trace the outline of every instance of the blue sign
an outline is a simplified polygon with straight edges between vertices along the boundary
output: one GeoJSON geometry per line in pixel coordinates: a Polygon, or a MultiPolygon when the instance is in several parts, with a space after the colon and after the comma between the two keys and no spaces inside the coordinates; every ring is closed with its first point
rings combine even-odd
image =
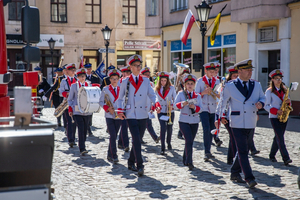
{"type": "Polygon", "coordinates": [[[208,38],[208,48],[213,47],[221,47],[222,45],[222,36],[220,35],[218,35],[215,37],[215,41],[213,46],[211,46],[210,39],[210,35],[208,38]]]}
{"type": "Polygon", "coordinates": [[[185,46],[183,43],[183,50],[191,50],[192,48],[192,43],[190,38],[189,40],[188,38],[187,43],[185,46]]]}
{"type": "Polygon", "coordinates": [[[178,51],[182,50],[182,44],[181,40],[176,40],[178,41],[171,41],[171,51],[178,51]]]}
{"type": "Polygon", "coordinates": [[[231,34],[233,35],[225,35],[224,38],[224,45],[232,45],[236,44],[236,34],[231,34]]]}
{"type": "Polygon", "coordinates": [[[167,41],[164,41],[164,47],[168,46],[167,45],[167,41]]]}

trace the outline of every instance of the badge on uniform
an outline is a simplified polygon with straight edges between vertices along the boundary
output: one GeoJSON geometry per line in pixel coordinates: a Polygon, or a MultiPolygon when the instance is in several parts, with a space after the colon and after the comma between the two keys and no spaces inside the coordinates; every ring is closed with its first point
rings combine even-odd
{"type": "Polygon", "coordinates": [[[126,105],[126,110],[128,110],[132,107],[130,105],[126,105]]]}

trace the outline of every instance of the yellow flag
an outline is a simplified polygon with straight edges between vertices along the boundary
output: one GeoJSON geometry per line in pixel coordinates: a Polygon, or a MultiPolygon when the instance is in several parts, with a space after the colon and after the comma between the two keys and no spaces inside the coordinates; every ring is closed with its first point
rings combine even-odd
{"type": "Polygon", "coordinates": [[[221,12],[220,12],[215,19],[214,23],[214,27],[212,31],[212,33],[210,37],[210,42],[212,47],[214,45],[215,39],[219,26],[220,22],[221,12]]]}

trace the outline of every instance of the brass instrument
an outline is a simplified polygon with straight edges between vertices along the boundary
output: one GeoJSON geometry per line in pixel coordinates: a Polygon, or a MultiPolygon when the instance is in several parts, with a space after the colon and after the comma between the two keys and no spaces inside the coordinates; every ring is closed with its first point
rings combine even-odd
{"type": "Polygon", "coordinates": [[[63,113],[68,107],[69,106],[68,103],[67,99],[64,99],[62,103],[57,107],[54,113],[54,116],[57,117],[61,116],[63,113]]]}
{"type": "Polygon", "coordinates": [[[182,82],[182,78],[184,78],[180,75],[182,74],[184,70],[189,68],[189,65],[188,65],[181,63],[173,63],[173,64],[177,69],[177,75],[175,83],[176,94],[177,93],[181,90],[183,90],[181,86],[183,84],[182,82]]]}
{"type": "Polygon", "coordinates": [[[168,125],[172,125],[173,124],[171,120],[172,109],[171,106],[171,101],[167,99],[167,115],[169,118],[168,125]]]}
{"type": "Polygon", "coordinates": [[[283,114],[282,115],[278,115],[278,117],[279,121],[285,123],[288,119],[290,112],[293,111],[293,108],[289,105],[286,103],[286,101],[288,98],[289,92],[289,88],[287,88],[287,90],[285,94],[285,96],[282,103],[280,110],[284,111],[283,112],[283,114]]]}
{"type": "MultiPolygon", "coordinates": [[[[108,94],[105,94],[104,98],[105,104],[109,107],[113,107],[113,105],[108,94]]],[[[116,112],[115,110],[114,113],[115,119],[119,118],[118,117],[117,113],[116,112]]]]}
{"type": "MultiPolygon", "coordinates": [[[[217,97],[217,94],[214,90],[213,88],[212,90],[208,95],[212,96],[215,101],[217,97]]],[[[207,87],[211,87],[207,84],[206,85],[207,87]]]]}

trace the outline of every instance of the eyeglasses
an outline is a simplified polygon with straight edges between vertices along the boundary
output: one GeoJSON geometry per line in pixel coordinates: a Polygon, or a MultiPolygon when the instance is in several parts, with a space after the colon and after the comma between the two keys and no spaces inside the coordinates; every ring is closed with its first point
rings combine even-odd
{"type": "Polygon", "coordinates": [[[284,79],[280,78],[277,78],[273,80],[279,81],[282,81],[284,79]]]}
{"type": "Polygon", "coordinates": [[[142,66],[140,65],[131,65],[138,68],[142,66]]]}
{"type": "Polygon", "coordinates": [[[118,81],[120,79],[118,78],[109,78],[113,81],[118,81]]]}

